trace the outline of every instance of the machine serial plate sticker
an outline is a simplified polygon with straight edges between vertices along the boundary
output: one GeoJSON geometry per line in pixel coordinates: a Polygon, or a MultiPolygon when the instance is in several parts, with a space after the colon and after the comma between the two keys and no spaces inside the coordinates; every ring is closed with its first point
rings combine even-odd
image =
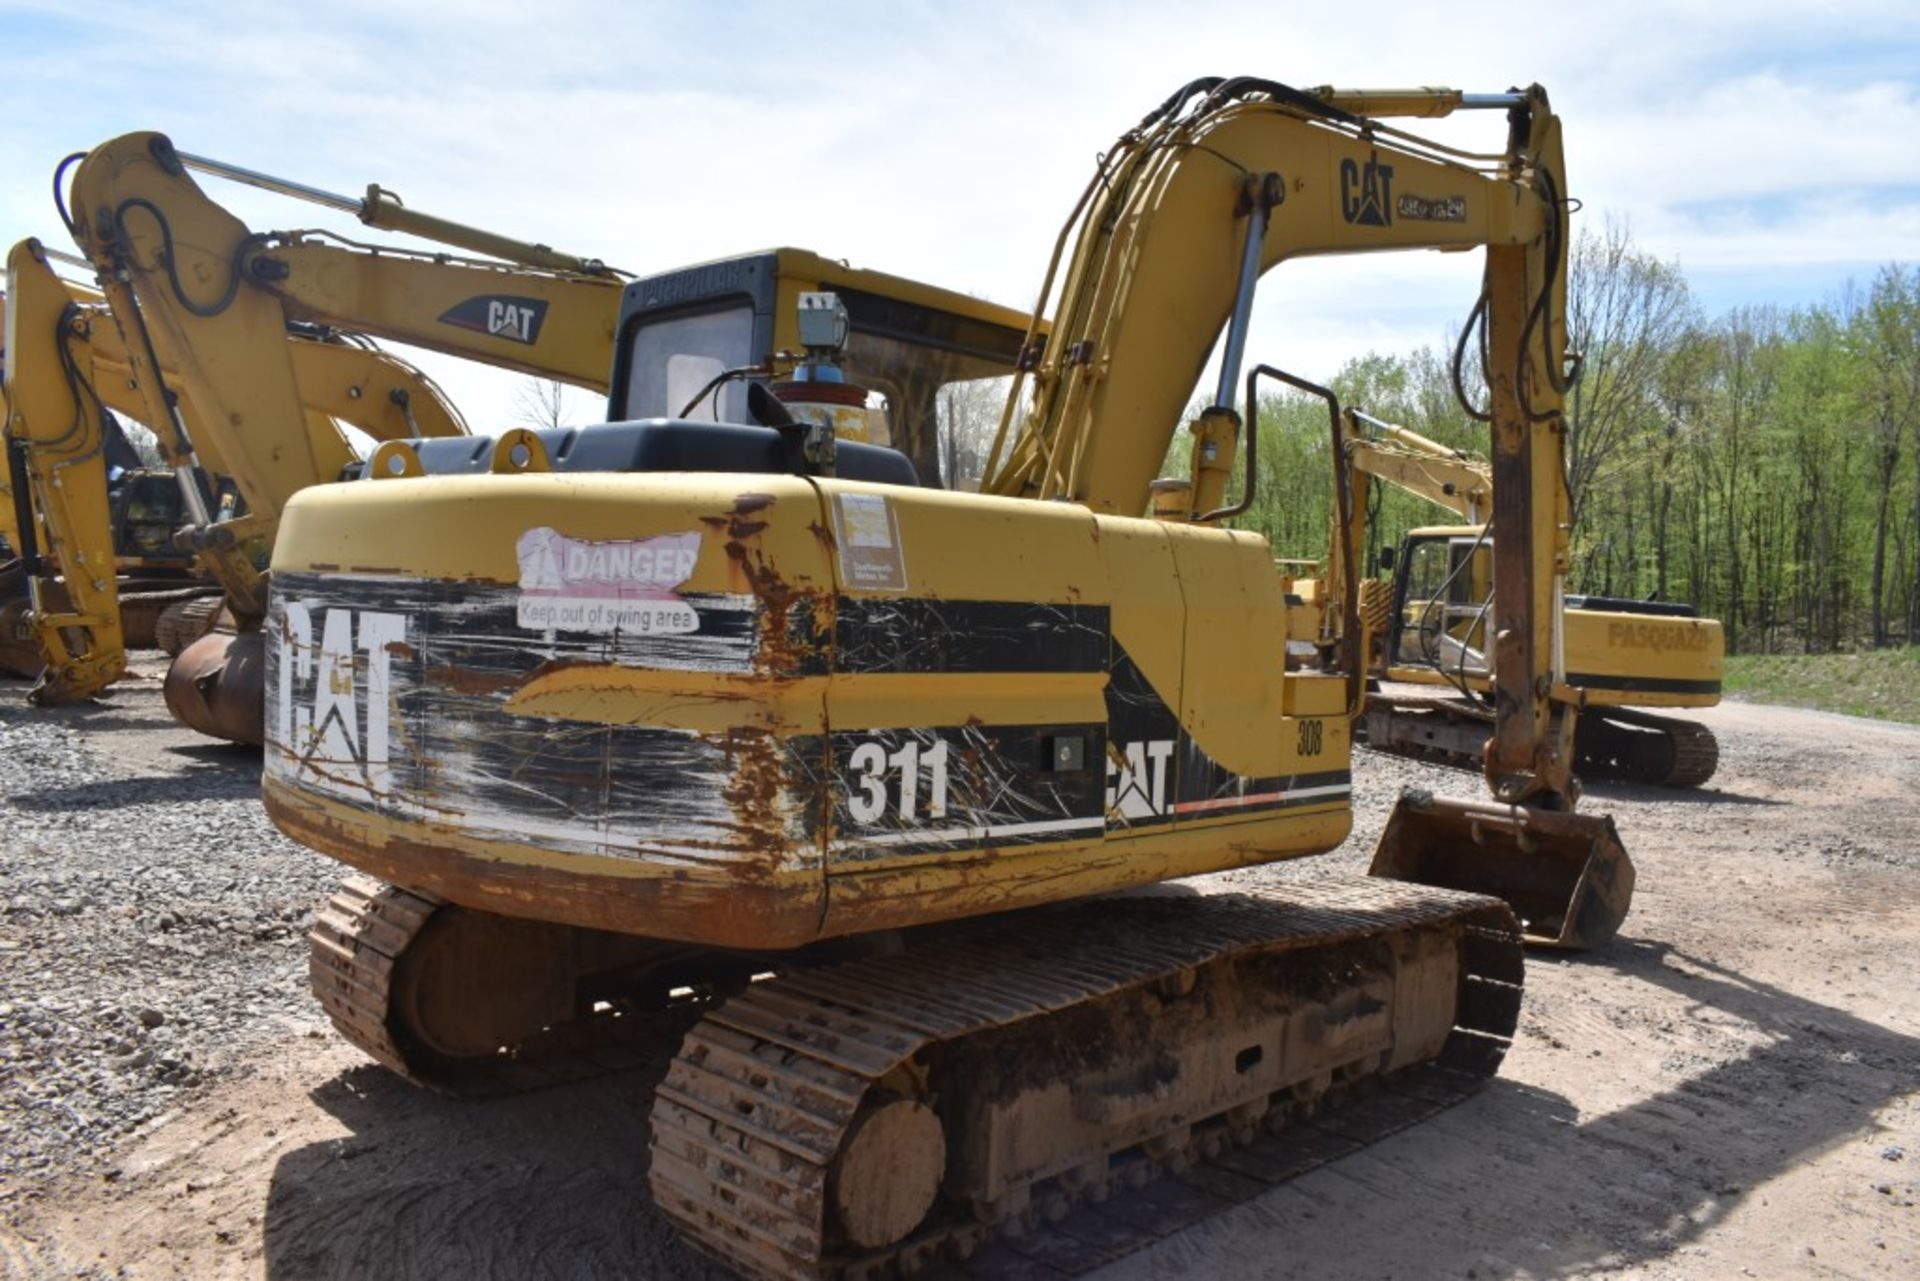
{"type": "Polygon", "coordinates": [[[686,634],[699,630],[699,613],[674,591],[692,575],[703,537],[697,532],[670,534],[636,540],[590,541],[568,537],[547,526],[522,533],[516,546],[519,569],[518,627],[535,630],[601,633],[686,634]]]}
{"type": "Polygon", "coordinates": [[[896,514],[883,495],[835,493],[834,502],[839,560],[845,587],[851,590],[904,592],[908,587],[896,514]]]}
{"type": "Polygon", "coordinates": [[[1466,221],[1466,202],[1462,195],[1431,197],[1403,193],[1397,197],[1396,209],[1398,216],[1404,219],[1424,221],[1462,223],[1466,221]]]}

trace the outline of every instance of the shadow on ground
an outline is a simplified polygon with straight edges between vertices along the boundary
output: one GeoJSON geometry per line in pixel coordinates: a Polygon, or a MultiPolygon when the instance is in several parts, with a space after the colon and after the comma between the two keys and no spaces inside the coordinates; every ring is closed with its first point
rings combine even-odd
{"type": "MultiPolygon", "coordinates": [[[[1524,1261],[1529,1276],[1584,1276],[1597,1266],[1617,1268],[1657,1261],[1702,1238],[1766,1182],[1820,1153],[1870,1130],[1880,1109],[1920,1087],[1920,1040],[1653,942],[1622,940],[1604,956],[1583,963],[1607,965],[1687,1000],[1686,1018],[1729,1015],[1766,1039],[1754,1049],[1636,1103],[1571,1125],[1562,1101],[1515,1089],[1488,1123],[1519,1131],[1504,1161],[1511,1169],[1483,1171],[1490,1185],[1507,1189],[1513,1218],[1528,1225],[1526,1236],[1564,1243],[1542,1255],[1530,1239],[1524,1261]],[[1579,1172],[1577,1204],[1553,1178],[1556,1168],[1579,1172]],[[1583,1241],[1576,1230],[1590,1223],[1600,1230],[1583,1241]]],[[[1477,1265],[1485,1275],[1485,1255],[1476,1249],[1455,1260],[1459,1276],[1477,1265]]]]}
{"type": "Polygon", "coordinates": [[[116,770],[115,778],[34,789],[8,795],[6,800],[23,809],[49,811],[78,807],[115,808],[128,805],[258,798],[260,788],[261,750],[257,747],[213,740],[166,721],[156,708],[123,708],[99,700],[49,709],[8,702],[0,693],[0,726],[29,718],[67,724],[84,736],[94,752],[116,770]]]}
{"type": "Polygon", "coordinates": [[[654,1065],[516,1098],[469,1103],[426,1093],[375,1067],[350,1069],[314,1092],[312,1098],[353,1132],[350,1138],[293,1151],[281,1159],[272,1176],[265,1218],[266,1264],[271,1278],[459,1278],[726,1277],[683,1246],[653,1207],[646,1190],[648,1117],[652,1088],[664,1071],[665,1057],[654,1065]]]}
{"type": "Polygon", "coordinates": [[[196,765],[174,773],[123,778],[59,787],[47,787],[8,795],[5,800],[20,809],[54,812],[78,808],[111,809],[134,805],[245,799],[257,799],[260,793],[260,766],[257,752],[248,767],[245,763],[196,765]]]}
{"type": "Polygon", "coordinates": [[[1732,792],[1714,787],[1679,788],[1612,780],[1582,781],[1589,806],[1601,799],[1625,800],[1649,804],[1674,803],[1694,805],[1717,804],[1741,806],[1776,807],[1789,806],[1795,803],[1791,800],[1732,792]]]}

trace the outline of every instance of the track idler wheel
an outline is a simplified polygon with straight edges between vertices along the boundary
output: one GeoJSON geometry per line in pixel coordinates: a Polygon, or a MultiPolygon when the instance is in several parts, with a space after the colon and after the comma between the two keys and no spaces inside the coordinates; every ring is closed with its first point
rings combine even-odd
{"type": "Polygon", "coordinates": [[[568,956],[566,927],[443,905],[396,961],[389,1029],[413,1050],[423,1051],[451,1064],[485,1059],[574,1014],[574,976],[566,965],[553,963],[568,956]]]}
{"type": "Polygon", "coordinates": [[[256,628],[238,635],[218,632],[205,635],[182,651],[170,666],[163,687],[167,708],[176,721],[207,736],[255,746],[264,744],[265,632],[256,628]]]}
{"type": "Polygon", "coordinates": [[[162,610],[152,629],[152,645],[172,656],[178,656],[188,646],[214,629],[220,619],[225,599],[216,593],[192,599],[171,602],[162,610]]]}
{"type": "Polygon", "coordinates": [[[1505,899],[1519,919],[1526,943],[1574,950],[1596,949],[1611,941],[1629,910],[1636,873],[1610,817],[1443,799],[1410,789],[1402,794],[1379,841],[1369,875],[1491,895],[1505,899]]]}
{"type": "Polygon", "coordinates": [[[837,1224],[850,1242],[864,1249],[879,1249],[902,1240],[925,1219],[936,1199],[948,1159],[943,1126],[933,1109],[918,1100],[887,1096],[862,1107],[834,1161],[829,1176],[829,1196],[837,1224]]]}

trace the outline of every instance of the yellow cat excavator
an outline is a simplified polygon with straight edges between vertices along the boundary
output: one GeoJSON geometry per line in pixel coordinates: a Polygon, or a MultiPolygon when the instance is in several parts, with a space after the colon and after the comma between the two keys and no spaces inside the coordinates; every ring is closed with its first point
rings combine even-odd
{"type": "MultiPolygon", "coordinates": [[[[30,239],[15,246],[8,257],[8,288],[14,325],[14,359],[6,371],[7,433],[20,482],[13,486],[17,524],[34,526],[37,569],[31,579],[33,603],[26,617],[46,663],[32,701],[53,705],[91,697],[121,675],[125,667],[125,548],[116,548],[115,494],[108,487],[106,438],[109,409],[131,414],[152,408],[144,403],[102,297],[55,274],[45,247],[30,239]]],[[[314,440],[338,438],[337,419],[378,439],[464,435],[466,427],[438,389],[416,369],[384,352],[313,330],[286,338],[303,408],[299,425],[314,440]]],[[[190,396],[179,396],[173,406],[199,446],[191,458],[200,466],[167,478],[166,484],[193,484],[203,506],[216,501],[201,477],[226,473],[226,465],[190,396]]],[[[175,442],[169,457],[177,467],[189,457],[175,442]]]]}
{"type": "Polygon", "coordinates": [[[63,163],[73,169],[70,228],[101,279],[150,421],[173,422],[173,397],[196,407],[198,422],[161,436],[173,465],[185,468],[197,451],[216,450],[237,483],[245,514],[196,513],[190,539],[216,567],[238,634],[212,634],[183,651],[168,674],[168,704],[181,721],[215,736],[259,743],[263,732],[259,626],[267,608],[266,578],[259,571],[287,500],[305,486],[340,479],[361,461],[339,431],[307,431],[302,410],[303,384],[287,332],[304,325],[388,339],[604,391],[622,285],[619,274],[599,263],[410,210],[377,185],[360,201],[178,151],[160,134],[144,133],[121,137],[63,163]],[[504,260],[482,261],[356,243],[321,231],[254,232],[209,198],[187,174],[190,168],[353,213],[370,225],[410,233],[504,260]]]}
{"type": "MultiPolygon", "coordinates": [[[[1350,409],[1341,421],[1341,454],[1355,473],[1354,555],[1365,546],[1370,484],[1390,484],[1455,513],[1467,525],[1420,527],[1408,532],[1388,561],[1396,573],[1389,592],[1363,582],[1373,672],[1388,682],[1448,687],[1456,693],[1446,698],[1371,691],[1360,726],[1370,747],[1479,766],[1493,721],[1487,653],[1491,604],[1492,531],[1483,522],[1491,512],[1491,473],[1486,463],[1405,428],[1350,409]]],[[[1698,723],[1644,709],[1712,706],[1719,702],[1724,646],[1722,627],[1687,604],[1567,595],[1556,622],[1556,699],[1577,709],[1573,759],[1579,775],[1693,788],[1709,781],[1718,765],[1718,744],[1710,730],[1698,723]]]]}
{"type": "MultiPolygon", "coordinates": [[[[62,422],[62,434],[90,438],[91,479],[98,479],[98,494],[80,500],[101,522],[81,550],[91,578],[104,571],[115,577],[121,627],[132,646],[149,648],[156,643],[157,624],[164,612],[207,595],[209,589],[194,573],[190,555],[172,545],[172,533],[180,522],[181,499],[174,477],[163,469],[147,468],[116,423],[103,416],[91,426],[72,417],[62,422]]],[[[48,654],[35,625],[36,594],[53,612],[71,612],[63,579],[39,582],[48,566],[41,554],[51,536],[30,500],[27,462],[21,449],[10,447],[7,465],[0,469],[0,537],[4,537],[11,557],[0,569],[0,671],[31,679],[48,676],[48,654]]],[[[132,402],[123,383],[103,382],[100,404],[126,413],[132,402]]],[[[83,286],[61,281],[75,301],[99,300],[83,286]]],[[[13,381],[0,360],[0,387],[13,381]]],[[[12,439],[0,417],[0,434],[12,439]]],[[[0,294],[0,316],[6,307],[5,295],[0,294]]],[[[40,370],[41,376],[59,376],[52,370],[40,370]]],[[[66,474],[62,488],[77,479],[66,474]]]]}
{"type": "MultiPolygon", "coordinates": [[[[1313,91],[1239,77],[1188,84],[1119,138],[1061,233],[1035,318],[874,272],[809,291],[790,251],[707,264],[633,285],[621,310],[606,426],[378,447],[359,482],[306,488],[287,504],[274,556],[264,802],[284,833],[359,870],[312,931],[314,989],[343,1034],[407,1078],[454,1093],[510,1090],[605,1067],[633,1037],[675,1035],[679,1048],[652,1104],[654,1202],[699,1246],[749,1276],[857,1276],[911,1272],[1286,1125],[1371,1081],[1391,1080],[1442,1103],[1495,1070],[1518,1019],[1522,936],[1569,947],[1605,943],[1627,911],[1633,872],[1609,819],[1574,812],[1570,721],[1554,702],[1553,616],[1567,545],[1561,426],[1567,214],[1559,126],[1543,92],[1313,91]],[[1351,829],[1350,726],[1365,692],[1353,564],[1343,567],[1339,641],[1291,664],[1280,643],[1293,612],[1264,539],[1224,527],[1236,453],[1258,448],[1258,387],[1272,378],[1336,398],[1244,354],[1259,276],[1284,258],[1400,248],[1485,249],[1496,546],[1491,803],[1403,797],[1367,877],[1127,896],[1129,887],[1333,850],[1351,829]],[[944,491],[897,450],[838,437],[821,405],[912,416],[924,388],[998,376],[1011,384],[981,493],[944,491]],[[1184,498],[1142,513],[1186,402],[1224,328],[1219,388],[1195,422],[1184,498]],[[1507,145],[1487,157],[1441,149],[1388,121],[1464,109],[1504,113],[1507,145]]],[[[1328,468],[1344,513],[1349,478],[1328,468]]]]}

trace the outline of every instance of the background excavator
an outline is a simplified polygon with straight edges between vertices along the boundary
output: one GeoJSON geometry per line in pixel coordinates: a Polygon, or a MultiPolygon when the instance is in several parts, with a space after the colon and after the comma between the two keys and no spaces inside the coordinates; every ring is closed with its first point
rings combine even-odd
{"type": "Polygon", "coordinates": [[[161,134],[130,134],[67,160],[73,169],[68,226],[100,277],[150,419],[174,423],[173,402],[192,403],[197,419],[161,436],[170,464],[185,468],[197,453],[215,451],[236,482],[244,514],[195,513],[189,536],[222,585],[235,630],[198,640],[177,658],[167,678],[168,705],[183,723],[215,736],[256,743],[262,741],[261,625],[268,601],[263,563],[285,504],[301,487],[341,479],[361,462],[346,436],[306,421],[298,356],[306,350],[284,336],[305,326],[383,338],[605,391],[622,283],[605,265],[406,209],[393,194],[375,186],[359,201],[203,158],[180,155],[161,134]],[[505,261],[480,261],[356,243],[318,231],[255,233],[211,199],[187,175],[188,167],[358,214],[363,222],[494,255],[505,261]]]}
{"type": "MultiPolygon", "coordinates": [[[[15,346],[5,378],[14,524],[34,531],[29,566],[30,606],[21,618],[45,667],[30,698],[42,704],[67,703],[94,695],[124,672],[127,647],[159,643],[171,620],[166,614],[129,629],[130,615],[206,588],[140,592],[128,570],[151,571],[155,557],[184,573],[195,559],[173,542],[190,506],[182,487],[191,482],[204,509],[218,509],[225,481],[225,458],[206,443],[189,455],[173,437],[174,473],[142,469],[108,480],[117,429],[107,411],[134,413],[146,408],[102,296],[55,275],[47,249],[31,239],[15,246],[7,260],[15,346]]],[[[466,428],[432,382],[395,356],[311,329],[287,337],[303,407],[300,424],[311,437],[337,436],[336,419],[379,439],[463,434],[466,428]]],[[[200,409],[183,395],[171,403],[194,440],[209,441],[200,409]]],[[[220,602],[217,594],[206,600],[208,625],[220,602]]]]}
{"type": "MultiPolygon", "coordinates": [[[[1365,548],[1370,484],[1387,483],[1447,509],[1468,524],[1411,529],[1385,562],[1396,570],[1390,591],[1362,582],[1363,620],[1369,627],[1370,668],[1382,681],[1450,687],[1458,696],[1439,698],[1372,691],[1359,727],[1370,748],[1443,758],[1478,769],[1493,722],[1488,647],[1492,581],[1491,470],[1485,462],[1393,424],[1350,409],[1341,419],[1340,453],[1355,474],[1353,547],[1365,548]]],[[[1575,707],[1574,765],[1582,778],[1610,778],[1680,787],[1704,785],[1718,765],[1717,740],[1702,724],[1642,709],[1713,706],[1718,703],[1725,642],[1721,626],[1684,604],[1563,595],[1556,635],[1558,679],[1553,697],[1575,707]]]]}
{"type": "MultiPolygon", "coordinates": [[[[98,560],[115,568],[124,600],[122,625],[136,646],[151,647],[156,643],[157,620],[170,606],[205,594],[209,589],[197,583],[188,554],[174,547],[170,537],[177,526],[180,502],[174,478],[163,470],[149,469],[115,422],[101,422],[98,443],[103,453],[102,478],[112,475],[100,506],[108,523],[100,534],[98,560]]],[[[0,538],[6,543],[6,559],[0,563],[0,672],[35,680],[46,670],[46,652],[31,621],[30,571],[19,550],[25,543],[15,507],[12,460],[0,469],[0,538]]],[[[46,543],[45,531],[37,523],[29,532],[36,551],[46,543]]],[[[55,584],[50,595],[57,608],[66,608],[63,585],[55,584]]],[[[6,374],[4,351],[0,348],[0,381],[6,374]]],[[[84,288],[68,283],[76,297],[87,297],[84,288]]],[[[0,318],[8,311],[5,295],[0,292],[0,318]]]]}
{"type": "MultiPolygon", "coordinates": [[[[677,1035],[679,1050],[653,1101],[653,1199],[697,1245],[752,1276],[871,1276],[912,1270],[1292,1120],[1365,1081],[1411,1075],[1445,1098],[1495,1070],[1518,1016],[1522,937],[1570,947],[1605,942],[1627,910],[1633,872],[1609,819],[1574,813],[1570,718],[1555,700],[1554,614],[1568,546],[1561,448],[1567,219],[1559,124],[1542,92],[1314,91],[1246,78],[1188,84],[1119,139],[1063,230],[1033,318],[878,273],[795,291],[785,252],[707,264],[630,287],[621,309],[606,426],[378,447],[358,483],[307,487],[287,504],[274,555],[264,802],[283,832],[358,869],[312,931],[315,992],[346,1036],[410,1079],[459,1093],[523,1087],[603,1067],[628,1036],[677,1035]],[[1171,878],[1331,851],[1351,828],[1350,725],[1365,692],[1355,564],[1341,566],[1338,636],[1291,666],[1280,643],[1294,614],[1263,538],[1221,527],[1237,448],[1256,449],[1261,380],[1333,394],[1263,365],[1241,376],[1257,278],[1283,258],[1400,248],[1485,249],[1495,544],[1493,803],[1403,797],[1367,877],[1233,893],[1116,895],[1171,878]],[[980,494],[940,490],[901,451],[836,435],[839,407],[915,414],[903,392],[999,375],[1012,381],[980,494]],[[1195,422],[1185,498],[1142,515],[1186,401],[1224,328],[1219,389],[1195,422]],[[1479,158],[1429,144],[1384,119],[1478,108],[1506,114],[1507,146],[1479,158]]],[[[1329,467],[1340,511],[1351,511],[1350,476],[1329,467]]]]}

